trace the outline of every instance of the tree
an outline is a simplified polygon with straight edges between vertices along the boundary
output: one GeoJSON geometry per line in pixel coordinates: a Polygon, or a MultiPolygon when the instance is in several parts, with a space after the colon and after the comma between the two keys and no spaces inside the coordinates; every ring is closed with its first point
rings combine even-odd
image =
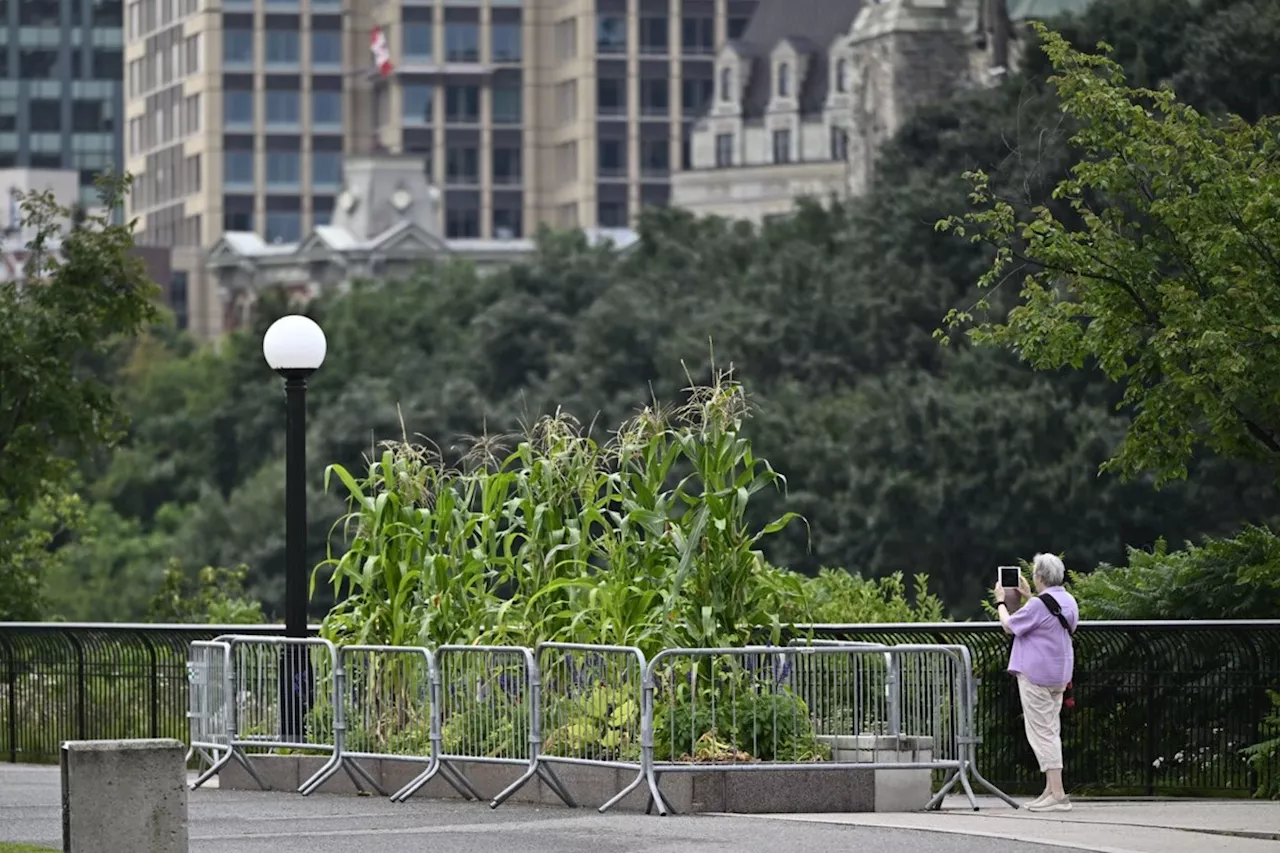
{"type": "Polygon", "coordinates": [[[1020,300],[1005,318],[985,311],[986,302],[947,314],[948,328],[966,328],[975,342],[1009,348],[1036,369],[1080,368],[1095,363],[1110,380],[1124,383],[1123,404],[1134,413],[1125,436],[1103,468],[1129,476],[1151,471],[1158,484],[1183,476],[1198,447],[1280,471],[1280,191],[1280,148],[1275,120],[1211,119],[1177,100],[1172,91],[1128,87],[1121,67],[1106,56],[1075,51],[1062,37],[1038,25],[1064,113],[1080,125],[1071,140],[1083,157],[1054,191],[1070,207],[1067,215],[1040,205],[1025,214],[993,191],[985,173],[972,171],[972,205],[968,213],[943,220],[938,226],[994,248],[994,260],[978,283],[990,293],[1022,277],[1020,300]]]}
{"type": "MultiPolygon", "coordinates": [[[[119,336],[133,336],[156,315],[156,286],[148,280],[142,261],[134,255],[132,225],[112,224],[109,215],[90,217],[67,228],[72,212],[57,205],[50,194],[28,194],[22,202],[24,225],[35,229],[22,276],[0,283],[0,588],[38,590],[36,554],[50,549],[52,540],[33,545],[31,531],[40,529],[40,514],[49,515],[49,496],[66,494],[76,462],[120,438],[122,418],[111,387],[95,369],[119,336]]],[[[128,180],[103,181],[103,204],[108,212],[117,210],[128,180]]],[[[32,614],[28,603],[16,602],[8,613],[32,614]]],[[[65,520],[68,514],[53,508],[53,515],[65,520]]]]}

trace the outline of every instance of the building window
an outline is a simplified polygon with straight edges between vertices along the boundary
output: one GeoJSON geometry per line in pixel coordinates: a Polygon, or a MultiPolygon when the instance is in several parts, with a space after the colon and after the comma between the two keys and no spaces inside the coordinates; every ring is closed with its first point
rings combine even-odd
{"type": "Polygon", "coordinates": [[[450,184],[462,184],[469,185],[479,183],[479,170],[478,149],[472,146],[448,146],[446,150],[446,182],[450,184]]]}
{"type": "Polygon", "coordinates": [[[450,22],[445,24],[446,50],[446,61],[453,62],[477,63],[480,59],[479,38],[479,26],[475,23],[450,22]]]}
{"type": "Polygon", "coordinates": [[[342,60],[341,32],[332,30],[313,30],[311,37],[311,61],[313,65],[324,66],[341,66],[342,60]]]}
{"type": "Polygon", "coordinates": [[[224,91],[224,123],[229,126],[235,126],[252,125],[254,118],[254,95],[253,91],[228,89],[224,91]]]}
{"type": "Polygon", "coordinates": [[[626,103],[626,80],[614,78],[597,78],[597,112],[601,115],[609,116],[614,115],[625,115],[627,110],[626,103]]]}
{"type": "Polygon", "coordinates": [[[60,23],[60,10],[58,0],[26,0],[16,4],[18,8],[18,22],[21,27],[58,27],[60,23]]]}
{"type": "Polygon", "coordinates": [[[561,60],[571,59],[577,57],[577,19],[569,18],[556,23],[553,38],[556,57],[561,60]]]}
{"type": "Polygon", "coordinates": [[[457,209],[450,206],[446,211],[446,237],[450,239],[466,239],[479,237],[480,229],[480,218],[479,211],[475,209],[457,209]]]}
{"type": "Polygon", "coordinates": [[[430,61],[434,55],[434,28],[430,22],[405,22],[402,27],[401,33],[403,54],[407,58],[430,61]]]}
{"type": "Polygon", "coordinates": [[[626,149],[624,141],[613,139],[600,139],[597,146],[597,177],[609,178],[626,177],[626,149]]]}
{"type": "Polygon", "coordinates": [[[714,53],[714,18],[705,16],[683,17],[682,22],[682,48],[684,53],[693,54],[709,54],[714,53]]]}
{"type": "Polygon", "coordinates": [[[265,240],[270,243],[294,243],[299,241],[301,236],[301,214],[297,211],[267,211],[266,216],[266,232],[264,236],[265,240]]]}
{"type": "Polygon", "coordinates": [[[251,212],[239,211],[224,211],[223,230],[233,232],[252,232],[254,229],[253,214],[251,212]]]}
{"type": "Polygon", "coordinates": [[[621,201],[608,201],[602,200],[597,202],[597,226],[601,228],[626,228],[628,221],[626,203],[621,201]]]}
{"type": "Polygon", "coordinates": [[[624,15],[607,14],[599,16],[597,24],[597,52],[603,54],[625,53],[626,47],[626,24],[624,15]]]}
{"type": "Polygon", "coordinates": [[[19,77],[27,79],[47,79],[59,77],[58,68],[58,59],[59,55],[57,50],[28,49],[21,49],[19,55],[19,77]]]}
{"type": "Polygon", "coordinates": [[[492,150],[493,159],[492,166],[494,184],[513,185],[522,183],[522,148],[497,147],[492,150]]]}
{"type": "Polygon", "coordinates": [[[640,22],[640,52],[644,54],[667,54],[669,47],[669,19],[665,17],[641,17],[640,22]]]}
{"type": "Polygon", "coordinates": [[[491,27],[491,34],[492,62],[520,62],[522,57],[522,26],[517,23],[493,23],[491,27]]]}
{"type": "Polygon", "coordinates": [[[523,121],[522,106],[522,89],[517,85],[498,85],[492,89],[492,121],[496,124],[519,124],[523,121]]]}
{"type": "Polygon", "coordinates": [[[254,35],[252,30],[234,29],[228,29],[223,31],[223,48],[224,64],[229,66],[246,65],[252,65],[254,58],[254,35]]]}
{"type": "Polygon", "coordinates": [[[274,90],[268,89],[266,93],[266,112],[265,121],[268,126],[296,126],[299,122],[300,93],[295,90],[274,90]]]}
{"type": "Polygon", "coordinates": [[[715,136],[715,165],[719,168],[726,168],[733,166],[733,144],[734,138],[732,133],[722,133],[715,136]]]}
{"type": "Polygon", "coordinates": [[[779,64],[777,71],[777,96],[784,98],[789,97],[790,89],[790,69],[788,64],[784,62],[779,64]]]}
{"type": "Polygon", "coordinates": [[[651,177],[658,177],[670,175],[670,143],[668,139],[661,139],[643,139],[640,146],[641,172],[642,176],[651,177]]]}
{"type": "Polygon", "coordinates": [[[773,156],[773,162],[776,164],[782,164],[791,162],[791,133],[789,129],[773,130],[772,138],[773,156]]]}
{"type": "Polygon", "coordinates": [[[510,239],[522,237],[522,228],[523,212],[521,208],[516,206],[495,206],[492,215],[494,236],[499,239],[510,239]]]}
{"type": "Polygon", "coordinates": [[[61,120],[61,104],[57,100],[33,99],[28,102],[29,124],[30,130],[34,132],[57,132],[62,129],[61,120]]]}
{"type": "Polygon", "coordinates": [[[640,104],[641,114],[647,116],[665,116],[669,114],[670,99],[669,94],[669,81],[665,79],[659,79],[643,78],[640,82],[640,104]]]}
{"type": "Polygon", "coordinates": [[[403,105],[403,118],[406,123],[423,124],[431,124],[434,119],[434,95],[435,87],[429,84],[407,84],[402,87],[403,105]]]}
{"type": "Polygon", "coordinates": [[[170,307],[174,314],[176,326],[180,331],[188,328],[189,324],[188,291],[189,286],[188,279],[188,273],[184,271],[174,271],[171,278],[170,289],[170,307]]]}
{"type": "Polygon", "coordinates": [[[224,183],[229,186],[243,186],[252,187],[255,181],[254,170],[254,152],[250,150],[226,150],[224,154],[224,183]]]}
{"type": "Polygon", "coordinates": [[[266,184],[270,187],[278,187],[282,186],[295,187],[300,183],[300,153],[296,151],[267,151],[266,156],[266,184]]]}
{"type": "Polygon", "coordinates": [[[460,123],[479,123],[479,87],[474,85],[454,85],[446,87],[445,117],[447,122],[460,123]]]}
{"type": "Polygon", "coordinates": [[[342,153],[338,151],[314,151],[312,155],[312,181],[313,189],[334,188],[341,184],[342,176],[342,153]]]}
{"type": "Polygon", "coordinates": [[[299,32],[291,30],[266,30],[266,43],[265,62],[269,65],[296,65],[299,61],[299,32]]]}
{"type": "Polygon", "coordinates": [[[729,17],[727,24],[727,35],[729,40],[736,40],[742,37],[749,22],[749,17],[729,17]]]}
{"type": "Polygon", "coordinates": [[[326,90],[312,90],[312,124],[317,126],[340,127],[342,123],[342,95],[340,91],[326,90]]]}
{"type": "Polygon", "coordinates": [[[702,113],[711,99],[714,84],[712,78],[686,78],[681,81],[681,101],[684,114],[688,116],[702,113]]]}
{"type": "Polygon", "coordinates": [[[732,102],[733,98],[733,76],[731,68],[723,68],[720,72],[719,82],[720,94],[720,101],[727,103],[732,102]]]}
{"type": "Polygon", "coordinates": [[[845,129],[841,127],[832,127],[830,131],[831,139],[831,159],[837,161],[844,161],[848,159],[848,135],[845,129]]]}
{"type": "Polygon", "coordinates": [[[849,67],[848,61],[844,59],[840,59],[836,62],[834,88],[839,93],[848,93],[850,80],[849,67]]]}

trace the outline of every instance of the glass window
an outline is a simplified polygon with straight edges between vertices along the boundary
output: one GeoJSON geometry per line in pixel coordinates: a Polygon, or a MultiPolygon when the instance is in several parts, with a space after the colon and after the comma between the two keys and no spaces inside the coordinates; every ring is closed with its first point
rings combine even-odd
{"type": "Polygon", "coordinates": [[[301,214],[297,211],[267,211],[266,216],[266,232],[264,237],[268,243],[293,243],[299,241],[301,236],[301,214]]]}
{"type": "Polygon", "coordinates": [[[669,19],[665,17],[642,17],[640,21],[640,52],[646,54],[666,54],[669,47],[669,19]]]}
{"type": "Polygon", "coordinates": [[[682,18],[682,48],[685,53],[698,54],[709,54],[714,52],[714,21],[713,17],[697,16],[691,16],[682,18]]]}
{"type": "Polygon", "coordinates": [[[640,88],[641,114],[652,116],[666,116],[669,112],[669,81],[665,79],[654,79],[646,78],[641,80],[640,88]]]}
{"type": "Polygon", "coordinates": [[[228,185],[245,185],[252,186],[254,182],[254,152],[245,150],[226,150],[224,154],[224,182],[228,185]]]}
{"type": "Polygon", "coordinates": [[[342,61],[341,32],[330,30],[313,30],[311,37],[311,60],[314,65],[335,66],[340,66],[342,61]]]}
{"type": "Polygon", "coordinates": [[[641,174],[647,176],[667,176],[670,171],[670,141],[665,139],[642,139],[641,144],[641,174]]]}
{"type": "Polygon", "coordinates": [[[790,91],[790,69],[788,63],[782,63],[778,65],[777,78],[777,93],[779,97],[789,97],[790,91]]]}
{"type": "Polygon", "coordinates": [[[435,87],[428,84],[405,84],[402,89],[403,99],[403,118],[405,122],[422,123],[432,123],[434,119],[434,95],[435,87]]]}
{"type": "Polygon", "coordinates": [[[405,22],[402,28],[402,49],[405,57],[424,60],[431,60],[434,54],[434,32],[433,25],[429,22],[405,22]]]}
{"type": "Polygon", "coordinates": [[[597,53],[623,53],[626,49],[626,30],[625,17],[621,15],[608,14],[599,16],[597,24],[597,53]]]}
{"type": "Polygon", "coordinates": [[[240,211],[225,211],[224,216],[223,228],[225,231],[240,232],[250,232],[254,231],[253,216],[252,212],[240,211]]]}
{"type": "Polygon", "coordinates": [[[316,125],[331,126],[342,126],[342,95],[340,91],[324,90],[312,90],[312,123],[316,125]]]}
{"type": "Polygon", "coordinates": [[[598,140],[598,153],[597,172],[599,177],[620,177],[626,175],[626,148],[623,140],[609,139],[598,140]]]}
{"type": "Polygon", "coordinates": [[[312,179],[313,187],[334,187],[340,185],[342,178],[342,153],[338,151],[314,151],[312,157],[312,179]]]}
{"type": "Polygon", "coordinates": [[[513,85],[495,86],[492,92],[492,121],[496,124],[518,124],[522,122],[522,92],[519,86],[513,85]]]}
{"type": "Polygon", "coordinates": [[[453,184],[474,184],[479,182],[478,149],[472,146],[449,146],[446,151],[446,182],[453,184]]]}
{"type": "Polygon", "coordinates": [[[790,130],[786,129],[774,130],[772,136],[773,158],[773,163],[787,163],[791,161],[791,137],[790,130]]]}
{"type": "Polygon", "coordinates": [[[224,122],[228,125],[239,125],[252,124],[254,119],[254,92],[247,90],[237,90],[229,89],[224,91],[224,122]]]}
{"type": "Polygon", "coordinates": [[[522,237],[522,209],[514,206],[494,207],[493,212],[493,235],[499,239],[509,239],[522,237]]]}
{"type": "Polygon", "coordinates": [[[37,27],[41,26],[56,27],[60,26],[60,10],[58,0],[26,0],[18,3],[18,22],[21,27],[37,27]]]}
{"type": "Polygon", "coordinates": [[[522,179],[522,159],[523,153],[520,148],[514,148],[498,147],[493,150],[493,184],[519,184],[522,179]]]}
{"type": "Polygon", "coordinates": [[[848,159],[848,135],[846,130],[841,127],[832,127],[830,131],[831,137],[831,159],[837,161],[843,161],[848,159]]]}
{"type": "Polygon", "coordinates": [[[296,64],[299,60],[299,32],[290,30],[266,30],[266,56],[265,60],[267,64],[296,64]]]}
{"type": "Polygon", "coordinates": [[[224,63],[228,65],[239,65],[252,64],[254,57],[254,35],[252,30],[234,29],[226,29],[223,34],[224,63]]]}
{"type": "Polygon", "coordinates": [[[474,85],[458,85],[446,87],[446,122],[477,123],[479,119],[479,87],[474,85]]]}
{"type": "Polygon", "coordinates": [[[522,26],[518,23],[496,23],[491,25],[492,51],[492,61],[497,62],[519,62],[522,57],[522,26]]]}
{"type": "Polygon", "coordinates": [[[626,80],[614,78],[598,78],[597,83],[597,112],[602,115],[624,115],[626,111],[626,80]]]}
{"type": "Polygon", "coordinates": [[[731,102],[733,99],[733,76],[732,69],[728,68],[723,68],[720,72],[720,100],[723,102],[731,102]]]}
{"type": "Polygon", "coordinates": [[[475,209],[456,209],[450,206],[446,211],[446,238],[455,239],[478,238],[480,231],[480,218],[479,211],[475,209]]]}
{"type": "Polygon", "coordinates": [[[621,201],[606,201],[602,200],[597,202],[597,226],[603,228],[623,228],[627,226],[627,210],[626,203],[621,201]]]}
{"type": "Polygon", "coordinates": [[[170,286],[170,306],[175,316],[176,325],[179,330],[183,330],[188,327],[189,315],[188,298],[189,290],[188,273],[184,271],[173,271],[170,286]]]}
{"type": "Polygon", "coordinates": [[[716,135],[715,142],[715,165],[721,168],[728,167],[733,165],[733,134],[729,133],[722,133],[716,135]]]}
{"type": "Polygon", "coordinates": [[[479,42],[479,24],[450,22],[445,24],[446,50],[446,62],[479,62],[480,57],[479,42]]]}
{"type": "Polygon", "coordinates": [[[299,123],[299,111],[300,93],[294,90],[266,90],[266,124],[291,126],[299,123]]]}
{"type": "Polygon", "coordinates": [[[709,78],[686,78],[681,81],[681,90],[682,108],[686,115],[702,113],[712,97],[713,81],[709,78]]]}
{"type": "Polygon", "coordinates": [[[266,182],[268,186],[296,186],[300,180],[300,153],[296,151],[267,151],[266,156],[266,182]]]}

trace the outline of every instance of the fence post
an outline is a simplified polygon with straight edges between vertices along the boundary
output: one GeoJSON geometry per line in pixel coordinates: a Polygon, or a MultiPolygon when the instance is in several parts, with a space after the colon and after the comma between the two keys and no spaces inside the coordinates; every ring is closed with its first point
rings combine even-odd
{"type": "Polygon", "coordinates": [[[1156,769],[1155,740],[1155,730],[1158,724],[1154,715],[1155,709],[1155,691],[1153,683],[1153,673],[1147,667],[1143,677],[1146,710],[1145,743],[1144,749],[1145,757],[1145,771],[1146,777],[1145,796],[1153,796],[1155,791],[1155,773],[1156,769]]]}
{"type": "Polygon", "coordinates": [[[12,764],[17,762],[17,669],[18,665],[16,651],[13,644],[8,638],[3,641],[8,651],[7,687],[8,719],[9,760],[12,764]]]}
{"type": "Polygon", "coordinates": [[[75,653],[76,663],[75,687],[76,723],[77,739],[82,740],[88,739],[86,731],[85,686],[85,666],[83,646],[78,638],[70,631],[64,631],[75,653]]]}
{"type": "Polygon", "coordinates": [[[150,699],[149,703],[150,719],[150,737],[155,739],[160,737],[159,728],[159,690],[158,655],[154,644],[146,632],[139,632],[138,635],[147,649],[149,662],[149,685],[150,699]]]}

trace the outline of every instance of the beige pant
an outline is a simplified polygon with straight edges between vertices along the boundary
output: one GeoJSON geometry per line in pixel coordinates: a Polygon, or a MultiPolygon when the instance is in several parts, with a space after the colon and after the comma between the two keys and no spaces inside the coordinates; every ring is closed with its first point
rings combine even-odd
{"type": "Polygon", "coordinates": [[[1031,683],[1024,676],[1018,675],[1018,682],[1027,738],[1037,758],[1041,772],[1063,769],[1060,717],[1064,694],[1064,686],[1048,687],[1031,683]]]}

